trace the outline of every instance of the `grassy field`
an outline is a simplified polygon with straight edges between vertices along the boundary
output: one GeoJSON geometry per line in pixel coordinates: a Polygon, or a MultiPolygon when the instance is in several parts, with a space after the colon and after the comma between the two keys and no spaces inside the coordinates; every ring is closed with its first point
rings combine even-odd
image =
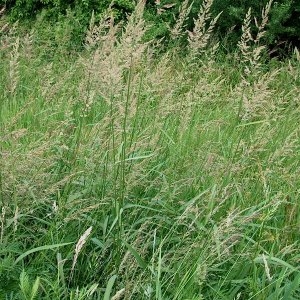
{"type": "MultiPolygon", "coordinates": [[[[16,25],[2,31],[0,50],[0,264],[0,299],[134,299],[179,300],[222,299],[300,300],[300,215],[299,211],[300,165],[300,59],[298,51],[290,61],[263,63],[261,44],[247,39],[249,31],[246,17],[238,53],[221,55],[216,44],[208,43],[214,25],[205,14],[189,41],[184,56],[179,48],[158,54],[160,44],[144,42],[145,25],[140,4],[122,32],[107,21],[91,27],[87,34],[85,50],[77,54],[67,49],[72,40],[66,23],[48,28],[38,20],[34,31],[27,31],[16,25]],[[205,21],[209,29],[202,31],[205,21]]],[[[180,36],[179,22],[172,34],[180,36]]]]}

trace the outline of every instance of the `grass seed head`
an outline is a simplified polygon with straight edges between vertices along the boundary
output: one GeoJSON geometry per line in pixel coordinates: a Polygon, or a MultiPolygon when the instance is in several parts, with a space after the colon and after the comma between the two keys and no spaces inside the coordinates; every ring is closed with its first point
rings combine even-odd
{"type": "Polygon", "coordinates": [[[73,259],[73,261],[71,269],[71,273],[70,280],[72,279],[74,271],[75,266],[77,262],[78,257],[80,253],[88,238],[92,231],[92,226],[88,228],[79,239],[76,245],[75,249],[75,253],[73,259]]]}

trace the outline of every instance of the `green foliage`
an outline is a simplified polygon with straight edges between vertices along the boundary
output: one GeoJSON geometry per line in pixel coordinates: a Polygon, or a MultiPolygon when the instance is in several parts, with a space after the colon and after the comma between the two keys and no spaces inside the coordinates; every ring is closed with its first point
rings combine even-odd
{"type": "MultiPolygon", "coordinates": [[[[64,14],[68,8],[69,9],[74,10],[76,14],[84,18],[90,18],[91,11],[95,11],[96,14],[102,12],[111,4],[111,0],[94,0],[90,1],[84,0],[83,1],[79,0],[37,0],[10,0],[6,2],[7,7],[10,11],[11,15],[14,19],[18,19],[35,17],[41,10],[45,9],[50,17],[56,17],[60,14],[64,14]]],[[[135,5],[135,0],[115,0],[112,6],[116,19],[120,19],[125,18],[126,14],[132,11],[135,5]]]]}
{"type": "MultiPolygon", "coordinates": [[[[267,26],[267,32],[264,41],[271,47],[283,41],[287,44],[289,43],[295,46],[299,46],[300,44],[299,34],[300,28],[300,5],[299,1],[291,0],[281,0],[273,2],[269,18],[269,22],[267,26]]],[[[262,10],[267,3],[267,0],[263,1],[258,0],[249,2],[236,0],[215,0],[213,9],[215,15],[221,11],[223,11],[222,17],[218,23],[217,28],[220,36],[224,38],[225,36],[229,34],[227,46],[235,46],[241,34],[241,29],[244,18],[250,6],[252,9],[252,15],[258,19],[260,19],[262,10]]]]}
{"type": "Polygon", "coordinates": [[[268,31],[267,35],[268,43],[274,45],[274,46],[279,45],[278,51],[280,47],[284,50],[293,50],[290,46],[300,47],[300,38],[299,34],[300,30],[300,1],[287,0],[285,1],[279,1],[274,3],[270,18],[270,22],[268,27],[268,31]]]}
{"type": "MultiPolygon", "coordinates": [[[[146,28],[141,9],[127,24],[125,30],[115,26],[106,31],[106,21],[98,22],[88,33],[91,47],[69,54],[76,15],[70,9],[49,24],[40,13],[34,28],[28,33],[16,25],[1,35],[0,86],[0,299],[28,300],[39,299],[131,299],[136,300],[163,299],[297,299],[299,292],[299,228],[300,222],[299,195],[300,161],[299,52],[287,63],[263,64],[255,48],[245,47],[245,53],[254,56],[253,60],[237,56],[222,56],[210,49],[204,55],[191,59],[172,49],[162,55],[152,55],[157,51],[152,44],[142,42],[146,28]]],[[[161,14],[156,14],[161,27],[169,21],[161,14]]]]}
{"type": "MultiPolygon", "coordinates": [[[[111,0],[91,0],[93,1],[69,0],[65,1],[59,0],[8,0],[6,4],[11,16],[14,20],[19,19],[33,18],[43,10],[48,19],[61,21],[66,14],[72,14],[74,19],[72,32],[74,31],[73,38],[78,41],[82,41],[84,31],[87,27],[93,10],[95,14],[95,21],[99,20],[100,16],[110,5],[116,22],[126,19],[127,15],[131,13],[136,3],[136,0],[116,0],[111,3],[111,0]]],[[[260,18],[262,10],[268,1],[263,1],[256,0],[251,2],[235,0],[215,0],[213,4],[212,11],[214,17],[222,11],[222,15],[217,24],[215,31],[223,41],[223,46],[233,50],[240,38],[242,22],[251,3],[253,16],[260,18]]],[[[272,47],[277,46],[281,44],[285,46],[289,44],[295,46],[300,45],[299,33],[300,29],[300,2],[293,0],[280,0],[273,3],[268,26],[268,31],[265,37],[265,42],[272,47]]],[[[162,38],[167,42],[169,37],[169,28],[173,25],[178,13],[178,9],[183,1],[177,0],[168,0],[156,1],[147,1],[145,13],[145,20],[155,25],[147,33],[147,39],[162,38]]],[[[192,30],[193,24],[203,0],[195,0],[187,23],[187,29],[192,30]]]]}
{"type": "Polygon", "coordinates": [[[30,280],[28,274],[23,270],[20,275],[20,281],[21,299],[26,300],[33,300],[37,298],[39,286],[40,284],[40,279],[38,276],[33,284],[30,280]]]}
{"type": "MultiPolygon", "coordinates": [[[[59,46],[62,42],[66,42],[69,48],[69,51],[76,49],[76,50],[80,49],[93,11],[94,13],[95,21],[98,21],[103,13],[111,4],[111,0],[94,0],[90,1],[72,0],[10,0],[5,3],[12,21],[21,20],[30,20],[35,22],[36,19],[40,21],[41,26],[47,28],[47,24],[55,23],[58,25],[56,33],[45,33],[49,35],[50,41],[54,41],[57,40],[56,44],[59,46]],[[64,36],[60,36],[62,32],[68,35],[64,36]]],[[[115,0],[111,8],[111,12],[113,15],[116,23],[126,19],[127,15],[131,13],[135,6],[135,0],[115,0]]]]}

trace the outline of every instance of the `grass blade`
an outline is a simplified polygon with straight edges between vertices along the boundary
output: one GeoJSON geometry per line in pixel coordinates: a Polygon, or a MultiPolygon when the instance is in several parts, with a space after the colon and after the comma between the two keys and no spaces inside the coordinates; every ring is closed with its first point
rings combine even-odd
{"type": "Polygon", "coordinates": [[[61,247],[68,245],[73,244],[73,242],[69,242],[67,243],[62,243],[58,244],[46,245],[38,247],[32,249],[27,251],[18,257],[14,263],[14,265],[15,265],[29,255],[33,253],[45,250],[49,250],[61,247]]]}
{"type": "Polygon", "coordinates": [[[124,241],[124,243],[128,249],[130,253],[134,256],[137,262],[141,268],[146,269],[147,267],[147,263],[143,260],[139,254],[131,245],[124,241]]]}
{"type": "Polygon", "coordinates": [[[109,280],[106,288],[103,300],[110,300],[110,295],[115,281],[117,277],[117,275],[113,275],[109,280]]]}

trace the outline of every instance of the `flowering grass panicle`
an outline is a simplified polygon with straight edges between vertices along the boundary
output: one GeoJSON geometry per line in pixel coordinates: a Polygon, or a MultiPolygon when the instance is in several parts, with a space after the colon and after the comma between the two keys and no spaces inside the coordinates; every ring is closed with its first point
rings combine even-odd
{"type": "Polygon", "coordinates": [[[15,94],[19,81],[20,74],[19,71],[19,57],[20,39],[18,36],[13,44],[11,53],[11,57],[9,65],[9,83],[8,90],[11,94],[15,94]]]}
{"type": "Polygon", "coordinates": [[[70,280],[72,280],[74,272],[75,266],[77,262],[78,257],[82,249],[91,233],[93,228],[92,226],[88,228],[79,239],[76,245],[75,249],[75,253],[74,255],[71,269],[70,280]]]}
{"type": "Polygon", "coordinates": [[[238,42],[238,46],[241,52],[243,61],[246,65],[244,71],[246,76],[253,74],[258,74],[260,65],[260,61],[263,51],[266,47],[260,44],[266,32],[265,29],[267,25],[272,4],[273,0],[270,0],[262,11],[262,20],[260,25],[256,17],[254,18],[257,31],[256,37],[253,37],[253,34],[251,32],[251,18],[252,20],[251,6],[249,9],[245,17],[242,27],[242,33],[240,41],[238,42]]]}
{"type": "Polygon", "coordinates": [[[217,16],[212,19],[210,11],[213,4],[213,0],[205,0],[202,4],[199,12],[197,17],[194,21],[194,27],[192,32],[188,32],[188,38],[189,46],[191,53],[192,57],[204,51],[208,45],[210,39],[213,33],[213,30],[218,20],[221,15],[221,11],[217,16]]]}
{"type": "Polygon", "coordinates": [[[170,29],[171,37],[174,40],[179,38],[183,36],[184,34],[184,30],[186,26],[184,23],[188,18],[190,12],[192,8],[192,4],[189,5],[189,0],[184,0],[181,5],[179,10],[179,14],[176,20],[176,22],[174,26],[170,29]]]}

